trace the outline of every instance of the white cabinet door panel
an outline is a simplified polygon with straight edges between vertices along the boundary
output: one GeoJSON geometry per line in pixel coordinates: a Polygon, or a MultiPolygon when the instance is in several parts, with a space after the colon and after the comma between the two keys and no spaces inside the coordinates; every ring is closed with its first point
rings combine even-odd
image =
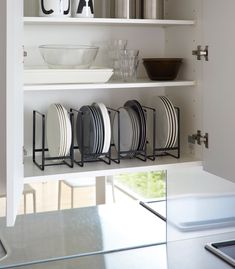
{"type": "Polygon", "coordinates": [[[203,21],[202,19],[204,45],[209,45],[209,62],[203,61],[203,84],[204,132],[209,132],[209,149],[204,149],[204,166],[205,170],[212,173],[235,182],[235,160],[234,156],[235,148],[235,88],[234,84],[235,70],[235,33],[234,35],[235,19],[234,13],[235,7],[235,0],[229,0],[225,1],[217,0],[207,0],[203,2],[203,21]]]}
{"type": "Polygon", "coordinates": [[[1,84],[1,94],[5,97],[1,101],[5,108],[1,115],[1,138],[1,142],[5,152],[1,152],[1,158],[4,163],[1,178],[2,181],[6,180],[7,210],[7,225],[13,225],[15,220],[23,188],[23,105],[23,86],[22,88],[23,67],[23,0],[1,0],[0,16],[3,21],[5,17],[5,28],[6,38],[1,38],[1,48],[4,53],[4,42],[5,44],[5,61],[1,64],[1,68],[7,69],[1,84]]]}

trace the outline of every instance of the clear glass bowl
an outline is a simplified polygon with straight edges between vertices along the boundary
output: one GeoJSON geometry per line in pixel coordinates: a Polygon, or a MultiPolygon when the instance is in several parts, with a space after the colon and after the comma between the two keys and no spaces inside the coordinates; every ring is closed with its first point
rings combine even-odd
{"type": "Polygon", "coordinates": [[[75,45],[40,45],[39,48],[41,54],[45,62],[48,66],[49,68],[60,69],[86,69],[90,68],[90,67],[94,61],[97,55],[99,48],[95,46],[75,45]]]}

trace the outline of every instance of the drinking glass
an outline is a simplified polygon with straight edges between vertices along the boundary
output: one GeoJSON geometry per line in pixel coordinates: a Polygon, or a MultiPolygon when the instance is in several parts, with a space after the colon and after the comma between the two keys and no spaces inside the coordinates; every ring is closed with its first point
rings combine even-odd
{"type": "Polygon", "coordinates": [[[127,50],[121,50],[120,53],[119,61],[120,63],[120,70],[121,78],[124,80],[122,81],[128,82],[135,81],[137,78],[137,71],[139,63],[139,50],[129,50],[125,49],[127,50]]]}
{"type": "Polygon", "coordinates": [[[110,41],[108,48],[109,52],[109,57],[111,61],[111,66],[113,69],[114,70],[113,79],[119,79],[121,78],[120,67],[120,51],[125,50],[127,45],[127,40],[117,39],[118,40],[114,40],[110,41]]]}

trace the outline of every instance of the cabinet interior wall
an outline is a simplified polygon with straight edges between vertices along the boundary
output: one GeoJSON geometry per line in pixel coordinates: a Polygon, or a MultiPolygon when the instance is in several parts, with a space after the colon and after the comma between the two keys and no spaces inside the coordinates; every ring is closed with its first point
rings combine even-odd
{"type": "MultiPolygon", "coordinates": [[[[204,0],[164,0],[164,19],[189,20],[197,20],[199,15],[199,12],[201,12],[202,2],[204,0]]],[[[198,24],[198,21],[195,22],[198,24]]]]}
{"type": "MultiPolygon", "coordinates": [[[[156,55],[160,57],[164,56],[165,33],[163,28],[147,27],[114,26],[110,27],[106,26],[69,25],[55,25],[51,26],[39,25],[35,26],[27,25],[24,30],[24,45],[28,55],[25,59],[25,66],[28,67],[34,65],[42,65],[43,63],[38,47],[39,45],[44,44],[92,44],[100,47],[96,61],[93,65],[100,66],[109,66],[109,61],[107,54],[107,45],[110,40],[115,39],[128,39],[128,48],[140,49],[140,58],[149,57],[156,55]]],[[[126,89],[101,89],[87,90],[41,91],[24,92],[24,146],[27,152],[27,156],[32,154],[32,112],[34,109],[46,113],[47,109],[51,103],[61,102],[67,108],[73,107],[76,108],[95,102],[103,102],[108,106],[115,108],[121,107],[128,99],[137,99],[146,105],[150,105],[151,96],[156,92],[156,89],[126,89]]],[[[146,77],[146,73],[141,61],[139,69],[138,77],[146,77]]],[[[164,94],[164,88],[158,88],[157,93],[164,94]]]]}
{"type": "MultiPolygon", "coordinates": [[[[43,61],[39,51],[38,46],[44,44],[73,44],[96,45],[100,48],[94,65],[107,67],[109,60],[107,55],[108,49],[108,41],[115,39],[124,39],[128,40],[128,48],[140,50],[140,58],[147,57],[151,57],[154,55],[160,57],[164,56],[165,45],[165,33],[164,29],[160,27],[128,26],[118,26],[92,25],[94,26],[86,25],[55,25],[26,25],[24,32],[24,43],[25,49],[28,53],[28,54],[24,61],[25,66],[32,65],[43,65],[43,61]]],[[[139,76],[144,77],[146,74],[141,62],[139,70],[140,72],[139,76]]]]}
{"type": "MultiPolygon", "coordinates": [[[[108,15],[110,17],[114,17],[114,12],[115,14],[114,7],[115,1],[113,0],[108,1],[106,0],[95,0],[94,3],[95,17],[99,18],[104,17],[108,15]],[[109,8],[108,12],[107,10],[107,4],[109,8]]],[[[38,16],[39,10],[39,0],[24,0],[24,16],[31,17],[33,17],[38,16]]]]}
{"type": "MultiPolygon", "coordinates": [[[[33,110],[37,110],[45,114],[50,104],[55,103],[60,103],[64,105],[66,109],[73,108],[78,109],[84,105],[89,105],[95,102],[102,102],[108,106],[116,109],[123,106],[127,100],[135,99],[140,100],[142,104],[147,105],[151,104],[151,97],[156,93],[156,89],[111,89],[93,89],[85,90],[76,91],[76,90],[63,91],[55,92],[57,91],[41,92],[25,92],[24,97],[24,103],[25,101],[24,110],[24,147],[26,151],[28,156],[32,155],[32,114],[33,110]]],[[[157,92],[159,95],[164,94],[165,91],[164,88],[159,88],[157,92]]],[[[37,137],[37,144],[40,145],[41,139],[40,132],[37,137]]],[[[37,129],[40,130],[41,122],[39,119],[37,129]]]]}
{"type": "MultiPolygon", "coordinates": [[[[98,45],[100,49],[95,65],[100,66],[107,66],[109,62],[107,55],[107,44],[109,40],[116,39],[128,39],[128,48],[140,49],[140,58],[149,57],[180,57],[184,58],[184,64],[179,75],[179,79],[190,80],[195,80],[200,74],[199,65],[192,55],[192,50],[197,44],[195,36],[197,32],[197,26],[163,27],[152,26],[120,25],[88,25],[84,24],[68,25],[40,25],[25,25],[24,30],[24,44],[28,54],[25,60],[25,66],[38,65],[44,64],[37,47],[42,44],[89,44],[98,45]]],[[[61,102],[67,108],[72,106],[78,108],[83,105],[98,101],[101,101],[110,107],[117,108],[123,105],[126,100],[135,98],[146,105],[151,105],[151,101],[154,96],[165,94],[171,98],[176,106],[180,107],[181,111],[181,137],[182,143],[181,148],[183,152],[195,154],[200,157],[201,155],[201,148],[189,146],[187,137],[201,127],[201,101],[200,86],[194,87],[152,88],[130,89],[107,89],[55,91],[30,91],[24,93],[24,146],[28,155],[31,155],[32,149],[32,111],[35,109],[45,112],[50,104],[56,102],[61,102]]],[[[178,0],[176,1],[165,1],[165,19],[197,19],[193,0],[188,1],[178,0]]],[[[33,1],[29,2],[25,0],[25,15],[30,16],[37,15],[34,10],[38,3],[33,1]]],[[[139,69],[138,77],[146,77],[146,73],[141,61],[139,69]]]]}

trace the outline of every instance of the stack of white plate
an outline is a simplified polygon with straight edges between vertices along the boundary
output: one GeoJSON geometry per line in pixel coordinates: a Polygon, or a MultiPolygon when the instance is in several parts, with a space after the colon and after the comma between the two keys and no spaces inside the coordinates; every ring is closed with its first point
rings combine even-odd
{"type": "Polygon", "coordinates": [[[156,144],[156,148],[160,149],[167,148],[171,148],[175,146],[177,141],[178,135],[178,125],[177,114],[174,106],[170,100],[165,96],[158,96],[153,100],[154,104],[153,105],[156,110],[156,134],[155,138],[156,144]]]}
{"type": "Polygon", "coordinates": [[[47,112],[46,119],[46,135],[49,154],[52,157],[58,157],[67,156],[69,153],[71,145],[72,139],[72,134],[71,123],[68,114],[67,110],[60,104],[51,104],[47,112]]]}
{"type": "Polygon", "coordinates": [[[146,142],[146,123],[145,114],[142,107],[138,101],[134,100],[129,100],[123,105],[125,106],[119,109],[119,113],[115,113],[113,124],[113,138],[115,147],[118,152],[119,149],[122,153],[121,154],[122,157],[134,157],[138,151],[140,151],[144,149],[146,142]],[[120,118],[118,120],[118,114],[120,118]],[[129,152],[126,151],[131,151],[129,152]]]}
{"type": "Polygon", "coordinates": [[[105,68],[93,67],[89,69],[49,69],[46,67],[42,66],[40,67],[33,67],[24,70],[24,84],[57,84],[90,83],[106,83],[110,79],[113,74],[113,69],[105,68]]]}
{"type": "Polygon", "coordinates": [[[80,113],[77,118],[76,125],[76,132],[77,142],[80,152],[83,148],[83,153],[88,155],[89,154],[98,154],[98,155],[106,153],[109,151],[111,140],[111,128],[109,115],[108,111],[106,107],[103,103],[93,103],[91,106],[87,105],[80,108],[80,113]]]}

